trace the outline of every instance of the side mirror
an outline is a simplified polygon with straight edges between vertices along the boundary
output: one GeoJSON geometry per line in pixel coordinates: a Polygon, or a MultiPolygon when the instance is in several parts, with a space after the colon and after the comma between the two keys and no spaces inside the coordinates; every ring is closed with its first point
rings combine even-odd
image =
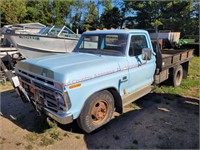
{"type": "Polygon", "coordinates": [[[142,51],[142,59],[145,60],[151,60],[152,54],[152,50],[149,48],[143,48],[142,51]]]}

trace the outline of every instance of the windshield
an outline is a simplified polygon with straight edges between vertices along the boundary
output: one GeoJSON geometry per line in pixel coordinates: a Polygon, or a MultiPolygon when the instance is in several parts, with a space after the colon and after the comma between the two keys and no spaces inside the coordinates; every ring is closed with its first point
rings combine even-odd
{"type": "Polygon", "coordinates": [[[49,30],[53,27],[49,26],[47,27],[42,28],[39,32],[39,34],[43,34],[44,35],[48,34],[49,30]]]}
{"type": "Polygon", "coordinates": [[[95,34],[88,35],[88,34],[82,36],[81,40],[74,51],[89,53],[101,54],[110,55],[120,55],[120,56],[125,54],[125,52],[127,44],[128,34],[103,34],[93,35],[95,34]]]}

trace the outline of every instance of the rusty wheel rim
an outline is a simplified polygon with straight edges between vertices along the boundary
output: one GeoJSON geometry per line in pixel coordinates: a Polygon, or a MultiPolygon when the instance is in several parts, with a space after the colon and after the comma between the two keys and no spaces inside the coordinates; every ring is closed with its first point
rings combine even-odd
{"type": "Polygon", "coordinates": [[[106,101],[104,100],[99,100],[93,107],[91,113],[91,117],[93,124],[97,125],[102,123],[106,119],[108,111],[108,106],[106,101]]]}

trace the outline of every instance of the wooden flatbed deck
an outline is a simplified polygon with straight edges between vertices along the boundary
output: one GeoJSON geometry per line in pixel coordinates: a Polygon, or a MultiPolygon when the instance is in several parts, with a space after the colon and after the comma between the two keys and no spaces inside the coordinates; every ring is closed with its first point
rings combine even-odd
{"type": "Polygon", "coordinates": [[[162,70],[170,68],[177,65],[178,64],[180,64],[186,61],[187,61],[193,57],[193,53],[194,49],[177,50],[171,49],[163,49],[165,50],[161,50],[162,54],[163,63],[162,66],[162,70]]]}

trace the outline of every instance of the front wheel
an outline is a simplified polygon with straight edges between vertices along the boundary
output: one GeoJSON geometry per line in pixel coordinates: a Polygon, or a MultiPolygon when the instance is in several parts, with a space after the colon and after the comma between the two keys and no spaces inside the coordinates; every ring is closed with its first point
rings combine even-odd
{"type": "Polygon", "coordinates": [[[89,98],[86,102],[82,111],[78,119],[77,120],[78,124],[82,130],[83,129],[85,132],[89,133],[100,127],[110,121],[111,118],[114,111],[114,99],[112,95],[109,91],[105,90],[97,93],[96,93],[89,98]]]}

